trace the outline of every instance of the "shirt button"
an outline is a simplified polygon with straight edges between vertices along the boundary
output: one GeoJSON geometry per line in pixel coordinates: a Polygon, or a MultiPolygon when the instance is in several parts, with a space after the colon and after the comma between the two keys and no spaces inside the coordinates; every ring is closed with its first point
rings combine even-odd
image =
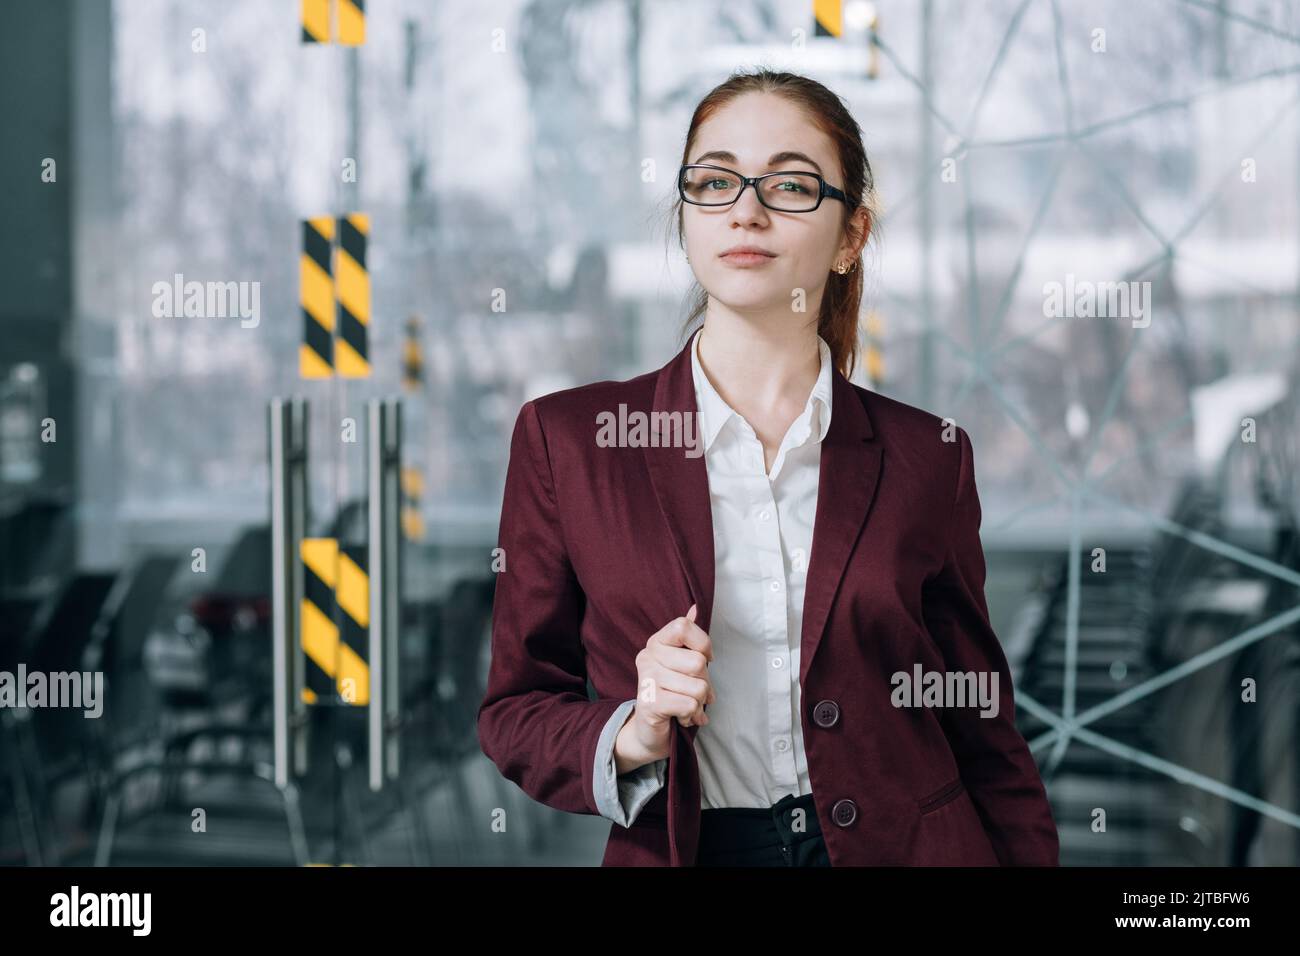
{"type": "Polygon", "coordinates": [[[770,589],[774,592],[780,591],[780,583],[774,579],[770,584],[770,589]]]}
{"type": "Polygon", "coordinates": [[[787,750],[789,746],[788,741],[784,738],[782,738],[777,741],[776,746],[779,751],[783,752],[787,750]]]}
{"type": "Polygon", "coordinates": [[[772,666],[778,669],[783,666],[783,660],[780,656],[773,658],[772,662],[772,666]]]}
{"type": "Polygon", "coordinates": [[[760,520],[767,521],[770,517],[770,513],[766,510],[762,510],[759,515],[760,520]]]}

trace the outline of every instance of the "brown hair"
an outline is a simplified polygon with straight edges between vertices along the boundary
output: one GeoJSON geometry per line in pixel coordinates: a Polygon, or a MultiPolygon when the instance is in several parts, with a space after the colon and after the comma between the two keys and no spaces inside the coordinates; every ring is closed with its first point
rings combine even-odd
{"type": "MultiPolygon", "coordinates": [[[[849,200],[844,205],[840,228],[846,228],[853,212],[864,205],[870,212],[869,234],[877,234],[878,205],[871,168],[864,148],[860,127],[841,99],[824,85],[801,75],[761,68],[752,73],[736,72],[708,93],[697,105],[691,120],[683,150],[682,164],[687,164],[700,125],[723,106],[742,94],[756,92],[780,94],[802,109],[835,145],[844,181],[838,184],[849,200]]],[[[863,291],[863,270],[860,255],[855,267],[845,275],[831,272],[824,291],[817,322],[818,334],[828,343],[835,365],[846,378],[852,374],[858,354],[858,317],[863,291]]],[[[694,300],[682,327],[683,341],[707,307],[708,293],[697,283],[691,293],[694,300]]],[[[682,201],[678,195],[673,205],[678,242],[684,248],[682,201]]]]}

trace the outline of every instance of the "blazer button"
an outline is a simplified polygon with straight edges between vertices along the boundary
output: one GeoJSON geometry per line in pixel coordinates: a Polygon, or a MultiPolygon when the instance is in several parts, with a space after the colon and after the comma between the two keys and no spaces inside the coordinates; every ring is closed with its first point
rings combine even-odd
{"type": "Polygon", "coordinates": [[[831,700],[821,700],[815,706],[813,712],[813,718],[816,725],[822,728],[828,728],[834,726],[838,721],[840,714],[840,710],[837,703],[831,700]]]}
{"type": "Polygon", "coordinates": [[[848,827],[857,819],[857,805],[850,799],[845,798],[836,802],[832,809],[832,818],[836,824],[842,827],[848,827]]]}

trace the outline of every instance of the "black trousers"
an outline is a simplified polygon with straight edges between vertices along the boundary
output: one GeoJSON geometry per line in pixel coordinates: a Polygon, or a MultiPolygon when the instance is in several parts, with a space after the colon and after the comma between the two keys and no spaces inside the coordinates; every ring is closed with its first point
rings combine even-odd
{"type": "Polygon", "coordinates": [[[719,808],[702,810],[697,866],[732,867],[777,866],[831,866],[812,795],[802,796],[788,795],[768,808],[719,808]]]}

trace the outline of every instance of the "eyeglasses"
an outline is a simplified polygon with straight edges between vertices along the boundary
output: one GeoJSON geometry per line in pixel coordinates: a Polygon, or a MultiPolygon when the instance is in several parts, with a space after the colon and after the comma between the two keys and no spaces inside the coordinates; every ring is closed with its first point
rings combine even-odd
{"type": "Polygon", "coordinates": [[[746,177],[732,169],[706,164],[686,164],[681,167],[678,179],[679,194],[684,202],[708,207],[728,206],[738,200],[745,187],[752,185],[761,204],[772,210],[787,212],[810,212],[818,209],[824,196],[848,203],[847,195],[829,184],[818,174],[804,171],[773,172],[755,177],[746,177]]]}

